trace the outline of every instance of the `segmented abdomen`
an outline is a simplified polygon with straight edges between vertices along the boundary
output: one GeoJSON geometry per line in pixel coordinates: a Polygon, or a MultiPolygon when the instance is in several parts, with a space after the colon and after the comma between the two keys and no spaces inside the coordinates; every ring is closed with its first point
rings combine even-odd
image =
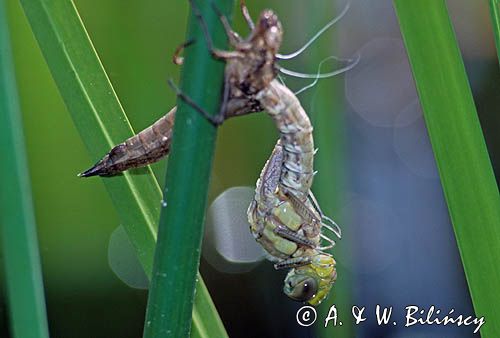
{"type": "Polygon", "coordinates": [[[280,133],[280,137],[283,150],[283,160],[280,183],[287,190],[302,200],[306,199],[313,181],[313,168],[314,146],[313,138],[312,134],[313,128],[307,115],[296,96],[288,88],[277,81],[273,81],[270,85],[258,93],[256,97],[263,107],[274,120],[280,133]]]}
{"type": "Polygon", "coordinates": [[[115,147],[91,168],[79,175],[80,177],[101,176],[111,176],[131,168],[141,167],[154,162],[168,153],[171,143],[173,126],[175,118],[176,107],[158,120],[152,125],[135,135],[115,147]]]}

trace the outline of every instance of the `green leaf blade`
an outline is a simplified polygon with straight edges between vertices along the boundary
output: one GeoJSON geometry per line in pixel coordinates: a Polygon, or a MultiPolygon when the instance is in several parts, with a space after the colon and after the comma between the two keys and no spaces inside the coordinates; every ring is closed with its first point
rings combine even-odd
{"type": "MultiPolygon", "coordinates": [[[[101,64],[72,2],[62,1],[22,1],[23,7],[56,83],[87,148],[94,159],[98,159],[116,144],[133,135],[133,131],[126,117],[107,76],[101,64]]],[[[150,170],[147,174],[133,177],[129,174],[104,180],[107,189],[116,207],[147,274],[151,274],[155,238],[156,220],[159,214],[160,189],[150,170]]]]}
{"type": "Polygon", "coordinates": [[[500,1],[498,0],[491,0],[489,1],[490,7],[490,14],[492,19],[493,27],[493,31],[495,39],[495,43],[497,50],[497,56],[500,62],[500,1]]]}
{"type": "Polygon", "coordinates": [[[23,130],[14,73],[5,9],[5,1],[0,0],[0,149],[2,149],[2,159],[0,163],[0,225],[2,244],[1,248],[4,264],[12,336],[18,338],[49,338],[45,301],[44,290],[31,190],[24,141],[23,130]]]}
{"type": "Polygon", "coordinates": [[[497,291],[500,280],[500,271],[497,266],[500,259],[500,196],[487,150],[463,63],[444,1],[429,0],[414,2],[394,0],[395,6],[420,99],[443,187],[475,310],[477,315],[486,317],[486,323],[480,331],[486,337],[498,336],[500,332],[500,325],[494,318],[500,318],[500,312],[497,306],[500,302],[500,295],[497,291]]]}

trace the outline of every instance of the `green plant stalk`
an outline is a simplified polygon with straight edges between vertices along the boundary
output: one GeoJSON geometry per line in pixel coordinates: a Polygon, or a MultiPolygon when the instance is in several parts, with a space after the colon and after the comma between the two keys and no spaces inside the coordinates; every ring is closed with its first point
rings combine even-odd
{"type": "Polygon", "coordinates": [[[500,1],[498,0],[491,0],[489,1],[490,7],[490,12],[492,20],[493,26],[493,30],[495,38],[495,42],[497,50],[497,56],[499,59],[499,63],[500,61],[500,1]]]}
{"type": "Polygon", "coordinates": [[[486,337],[496,337],[500,335],[500,308],[500,294],[497,289],[500,284],[500,270],[497,265],[500,260],[500,199],[497,185],[489,158],[458,46],[448,15],[445,2],[441,0],[424,0],[416,1],[394,0],[395,7],[418,91],[449,211],[456,237],[476,314],[486,318],[486,323],[481,329],[481,336],[486,337]]]}
{"type": "Polygon", "coordinates": [[[2,253],[4,262],[12,337],[21,338],[49,338],[43,283],[36,228],[26,156],[20,111],[13,68],[6,15],[5,0],[0,0],[0,149],[2,149],[2,159],[0,163],[0,223],[2,243],[2,253]]]}
{"type": "MultiPolygon", "coordinates": [[[[211,167],[216,137],[216,129],[200,114],[179,98],[171,151],[164,192],[164,199],[167,203],[161,214],[153,272],[153,276],[149,294],[144,334],[144,338],[175,337],[185,337],[189,335],[196,273],[198,269],[211,167]]],[[[199,22],[191,12],[189,24],[187,41],[194,39],[199,42],[187,50],[181,78],[182,91],[207,111],[215,113],[219,111],[221,91],[223,87],[224,63],[214,60],[207,49],[199,22]]],[[[209,1],[198,2],[216,46],[223,49],[227,38],[209,1]]],[[[229,0],[214,1],[216,6],[227,15],[231,12],[233,1],[229,0]]]]}
{"type": "MultiPolygon", "coordinates": [[[[54,0],[21,0],[22,5],[32,29],[63,99],[86,146],[93,160],[97,161],[111,148],[134,134],[125,114],[72,1],[54,0]]],[[[157,223],[160,213],[161,190],[151,170],[147,168],[144,175],[133,175],[126,173],[121,176],[102,179],[114,203],[119,216],[137,253],[139,259],[147,275],[151,278],[156,237],[157,223]]],[[[210,311],[203,312],[203,316],[194,316],[194,326],[200,326],[200,331],[206,337],[212,336],[225,337],[226,333],[200,276],[193,313],[197,314],[197,306],[210,311]]]]}

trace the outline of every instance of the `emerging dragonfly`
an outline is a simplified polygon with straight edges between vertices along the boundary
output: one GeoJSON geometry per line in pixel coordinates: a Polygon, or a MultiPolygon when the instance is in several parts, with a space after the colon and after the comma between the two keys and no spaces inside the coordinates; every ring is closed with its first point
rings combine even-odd
{"type": "MultiPolygon", "coordinates": [[[[193,10],[202,23],[208,46],[213,56],[226,61],[224,98],[219,115],[211,116],[177,89],[177,94],[215,125],[220,125],[225,118],[265,110],[272,116],[280,133],[280,138],[257,183],[255,198],[247,211],[253,235],[276,263],[275,269],[292,268],[285,279],[284,292],[293,299],[316,305],[326,298],[336,277],[335,259],[324,251],[334,246],[334,241],[322,232],[326,229],[340,237],[340,228],[322,213],[310,189],[314,175],[313,168],[314,147],[310,120],[292,91],[275,79],[278,69],[275,62],[282,38],[282,28],[277,16],[269,9],[261,13],[258,23],[254,24],[243,1],[240,8],[252,32],[247,39],[242,39],[232,30],[224,16],[220,15],[233,51],[223,51],[214,49],[203,19],[195,4],[191,1],[193,10]],[[328,243],[325,247],[321,245],[322,239],[328,243]]],[[[112,149],[106,156],[93,167],[80,175],[84,177],[97,175],[104,176],[112,175],[127,169],[145,165],[168,153],[175,113],[175,108],[149,128],[112,149]]],[[[355,62],[343,70],[348,70],[354,66],[355,62]]]]}
{"type": "Polygon", "coordinates": [[[341,232],[337,224],[323,214],[314,196],[310,190],[302,191],[307,194],[302,200],[295,194],[298,190],[286,188],[287,181],[284,166],[285,150],[279,139],[257,182],[254,199],[248,209],[247,213],[253,235],[269,254],[268,259],[275,262],[275,269],[292,268],[285,279],[284,293],[294,300],[306,302],[312,305],[317,305],[327,297],[330,290],[337,277],[334,258],[324,251],[333,247],[334,241],[324,234],[322,230],[326,229],[334,233],[340,238],[341,232]],[[320,246],[321,238],[329,243],[324,247],[320,246]],[[331,222],[332,226],[325,224],[323,220],[331,222]]]}

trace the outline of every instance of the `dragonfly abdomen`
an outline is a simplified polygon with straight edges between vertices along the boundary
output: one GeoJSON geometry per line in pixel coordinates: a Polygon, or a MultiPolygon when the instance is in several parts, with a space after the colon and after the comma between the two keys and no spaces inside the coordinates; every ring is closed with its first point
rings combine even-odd
{"type": "Polygon", "coordinates": [[[135,135],[115,147],[91,168],[78,175],[82,177],[101,176],[111,176],[119,173],[127,169],[141,167],[154,162],[168,153],[171,144],[173,124],[174,124],[176,108],[175,107],[168,113],[159,119],[152,125],[135,135]]]}
{"type": "Polygon", "coordinates": [[[307,198],[308,193],[311,186],[314,174],[313,169],[314,143],[312,134],[313,128],[307,115],[299,101],[290,89],[276,81],[273,81],[265,88],[257,94],[257,98],[263,107],[273,119],[280,133],[280,138],[283,149],[283,160],[280,180],[280,184],[286,189],[303,200],[307,198]]]}

